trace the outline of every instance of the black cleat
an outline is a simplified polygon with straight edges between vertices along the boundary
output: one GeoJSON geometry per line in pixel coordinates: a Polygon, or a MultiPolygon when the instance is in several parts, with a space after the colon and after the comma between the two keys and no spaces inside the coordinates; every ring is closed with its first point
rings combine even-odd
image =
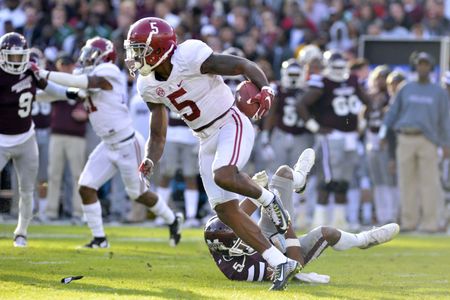
{"type": "Polygon", "coordinates": [[[110,247],[108,241],[106,237],[94,237],[91,242],[87,243],[89,244],[84,245],[84,248],[108,248],[110,247]]]}
{"type": "Polygon", "coordinates": [[[271,291],[276,291],[285,290],[290,279],[294,277],[301,269],[301,265],[296,261],[289,258],[286,262],[279,265],[275,267],[272,279],[273,285],[268,289],[271,291]]]}
{"type": "Polygon", "coordinates": [[[175,214],[175,221],[171,224],[169,226],[169,234],[170,232],[169,244],[171,247],[175,247],[179,242],[181,238],[181,227],[183,223],[184,219],[183,214],[179,212],[175,214]]]}
{"type": "Polygon", "coordinates": [[[276,228],[278,233],[285,234],[288,228],[290,221],[290,217],[287,211],[285,210],[278,193],[278,191],[274,190],[274,197],[272,201],[266,206],[264,206],[265,211],[269,217],[272,221],[276,228]]]}

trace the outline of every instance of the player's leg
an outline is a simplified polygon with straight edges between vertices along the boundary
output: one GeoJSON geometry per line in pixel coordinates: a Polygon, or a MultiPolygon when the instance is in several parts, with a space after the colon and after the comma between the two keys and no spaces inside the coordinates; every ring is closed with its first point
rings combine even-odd
{"type": "MultiPolygon", "coordinates": [[[[82,172],[85,159],[85,154],[86,142],[85,138],[70,136],[65,137],[66,141],[66,145],[68,146],[67,153],[67,158],[70,169],[72,176],[72,182],[77,183],[79,179],[82,172]]],[[[83,214],[82,205],[82,201],[80,195],[77,191],[76,188],[73,188],[72,203],[72,218],[81,219],[83,214]]],[[[74,183],[74,187],[77,185],[74,183]]]]}
{"type": "MultiPolygon", "coordinates": [[[[49,147],[49,155],[51,158],[49,162],[48,169],[49,178],[48,185],[48,194],[47,205],[45,213],[45,217],[50,219],[54,219],[58,218],[60,197],[61,183],[63,178],[63,174],[65,162],[65,158],[64,153],[67,148],[64,142],[62,135],[57,134],[53,134],[50,136],[49,147]]],[[[74,189],[76,192],[77,190],[75,187],[74,189]]]]}
{"type": "Polygon", "coordinates": [[[184,193],[185,204],[186,220],[185,225],[192,227],[197,227],[201,224],[196,218],[197,213],[198,209],[199,199],[199,193],[197,184],[198,164],[198,156],[196,152],[197,151],[193,151],[195,145],[183,144],[181,154],[182,165],[182,169],[186,186],[184,193]]]}
{"type": "Polygon", "coordinates": [[[103,142],[101,142],[90,155],[86,164],[80,176],[79,183],[79,191],[82,201],[82,208],[93,237],[92,241],[84,246],[87,248],[108,248],[109,244],[104,231],[101,206],[97,196],[97,190],[115,174],[117,170],[115,166],[111,162],[109,150],[103,142]]]}
{"type": "Polygon", "coordinates": [[[159,199],[157,194],[151,192],[142,180],[140,180],[138,171],[139,165],[143,158],[144,148],[144,141],[142,137],[138,132],[135,137],[130,143],[123,145],[115,151],[115,163],[117,166],[121,175],[127,193],[131,200],[132,200],[145,205],[157,216],[162,218],[169,227],[170,237],[169,241],[171,246],[177,245],[181,237],[180,231],[183,219],[181,215],[174,213],[163,199],[159,199]]]}
{"type": "Polygon", "coordinates": [[[38,170],[38,146],[34,135],[22,144],[14,147],[13,159],[14,167],[17,172],[20,198],[19,203],[19,214],[18,223],[14,233],[15,237],[14,246],[19,247],[23,247],[27,245],[26,240],[28,226],[32,218],[32,205],[34,189],[38,170]]]}
{"type": "Polygon", "coordinates": [[[327,216],[327,210],[329,202],[329,198],[331,190],[332,172],[330,161],[330,152],[328,140],[325,136],[320,136],[318,140],[318,160],[317,169],[318,173],[317,178],[317,202],[314,211],[313,218],[311,226],[314,228],[322,225],[327,223],[330,220],[327,216]]]}
{"type": "Polygon", "coordinates": [[[247,162],[250,156],[254,140],[254,130],[249,119],[236,110],[232,109],[231,116],[232,119],[219,129],[217,140],[214,163],[213,162],[214,181],[218,186],[224,190],[254,199],[262,205],[280,232],[283,233],[288,229],[289,217],[282,205],[280,199],[267,189],[262,188],[252,181],[247,174],[240,171],[247,162]]]}
{"type": "Polygon", "coordinates": [[[38,216],[42,216],[45,212],[47,202],[48,184],[48,177],[49,153],[49,146],[50,132],[50,128],[45,128],[43,129],[36,129],[36,137],[38,145],[39,157],[39,165],[37,179],[37,199],[35,199],[35,202],[37,209],[38,216]]]}

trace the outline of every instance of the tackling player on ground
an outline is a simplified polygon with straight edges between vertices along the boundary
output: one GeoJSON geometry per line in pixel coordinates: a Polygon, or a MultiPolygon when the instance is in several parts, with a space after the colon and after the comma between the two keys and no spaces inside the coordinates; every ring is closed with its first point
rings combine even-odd
{"type": "MultiPolygon", "coordinates": [[[[291,226],[285,235],[279,234],[267,217],[264,212],[258,224],[265,235],[270,239],[273,244],[289,257],[296,260],[304,267],[312,261],[319,257],[324,250],[330,246],[335,250],[341,251],[356,247],[364,249],[390,241],[399,231],[398,224],[393,223],[356,234],[349,233],[335,228],[319,226],[299,238],[297,238],[291,226]]],[[[215,216],[209,220],[205,227],[204,237],[210,252],[218,267],[229,280],[253,281],[270,280],[274,274],[273,270],[261,256],[239,238],[229,227],[224,224],[215,216]]],[[[306,177],[314,163],[315,156],[313,150],[309,148],[302,153],[293,169],[286,165],[278,168],[269,185],[269,189],[279,192],[284,205],[289,212],[293,213],[292,189],[294,189],[293,182],[293,172],[298,172],[306,177]]],[[[313,273],[296,274],[297,279],[310,282],[328,282],[330,277],[313,273]]],[[[256,203],[247,198],[239,204],[246,213],[251,214],[258,208],[256,203]]],[[[253,178],[258,184],[266,186],[268,182],[268,175],[264,171],[256,174],[253,178]]]]}
{"type": "MultiPolygon", "coordinates": [[[[249,159],[254,140],[254,131],[250,120],[234,106],[234,97],[220,75],[244,75],[262,90],[252,101],[259,103],[260,108],[255,117],[260,119],[270,108],[274,95],[265,76],[255,63],[240,57],[213,53],[212,49],[199,40],[188,40],[178,45],[174,29],[164,20],[157,18],[144,18],[134,23],[130,28],[127,39],[124,44],[126,51],[126,63],[132,75],[139,72],[137,84],[139,93],[152,111],[150,129],[151,133],[141,171],[147,177],[151,176],[154,165],[160,160],[165,144],[167,124],[167,114],[166,107],[179,114],[200,140],[199,162],[201,177],[211,205],[222,221],[234,230],[239,237],[258,251],[279,274],[274,280],[271,289],[278,290],[283,289],[291,277],[300,270],[298,262],[287,258],[264,237],[259,228],[239,206],[238,194],[252,198],[262,205],[279,231],[283,233],[288,229],[288,217],[278,197],[268,190],[255,184],[247,174],[240,172],[249,159]]],[[[301,185],[297,179],[296,184],[301,185]]]]}
{"type": "Polygon", "coordinates": [[[109,246],[103,227],[100,203],[97,198],[97,190],[119,170],[129,198],[145,205],[156,215],[162,217],[169,226],[170,236],[170,244],[173,246],[177,245],[181,237],[180,233],[182,220],[182,215],[174,213],[167,205],[165,201],[159,199],[157,195],[149,190],[144,181],[139,178],[138,166],[143,157],[144,149],[144,141],[141,135],[133,129],[132,122],[128,110],[125,97],[126,86],[119,68],[114,64],[116,53],[112,42],[103,38],[95,37],[87,41],[81,52],[79,59],[81,74],[72,74],[40,70],[41,75],[60,84],[89,90],[89,98],[85,103],[89,113],[89,119],[96,133],[102,140],[90,155],[79,180],[79,190],[83,204],[83,210],[92,233],[93,237],[92,241],[84,246],[88,248],[105,248],[109,246]]]}

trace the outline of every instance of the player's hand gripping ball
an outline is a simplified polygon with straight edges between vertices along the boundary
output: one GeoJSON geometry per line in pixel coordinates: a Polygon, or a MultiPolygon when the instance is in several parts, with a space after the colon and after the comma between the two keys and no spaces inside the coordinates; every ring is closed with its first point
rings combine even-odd
{"type": "Polygon", "coordinates": [[[239,109],[247,116],[254,120],[258,120],[265,116],[269,110],[271,106],[274,97],[274,93],[272,89],[268,86],[264,86],[260,91],[252,82],[248,81],[244,81],[239,84],[236,91],[236,104],[239,109]]]}

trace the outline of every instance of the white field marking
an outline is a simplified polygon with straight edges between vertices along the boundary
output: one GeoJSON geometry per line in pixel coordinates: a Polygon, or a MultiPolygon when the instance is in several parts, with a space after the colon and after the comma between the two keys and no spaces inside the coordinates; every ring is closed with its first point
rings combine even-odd
{"type": "Polygon", "coordinates": [[[30,264],[40,265],[53,264],[67,264],[72,262],[66,261],[36,261],[38,262],[29,261],[30,264]]]}
{"type": "MultiPolygon", "coordinates": [[[[43,233],[35,233],[33,234],[31,233],[28,235],[29,239],[79,239],[88,238],[88,235],[76,234],[57,234],[52,233],[47,234],[43,233]]],[[[119,237],[115,238],[111,238],[110,241],[129,242],[168,242],[169,238],[163,238],[141,237],[119,237]]],[[[203,238],[199,237],[183,237],[182,240],[184,242],[194,242],[203,241],[203,238]]],[[[0,238],[10,238],[10,234],[0,234],[0,238]]]]}

